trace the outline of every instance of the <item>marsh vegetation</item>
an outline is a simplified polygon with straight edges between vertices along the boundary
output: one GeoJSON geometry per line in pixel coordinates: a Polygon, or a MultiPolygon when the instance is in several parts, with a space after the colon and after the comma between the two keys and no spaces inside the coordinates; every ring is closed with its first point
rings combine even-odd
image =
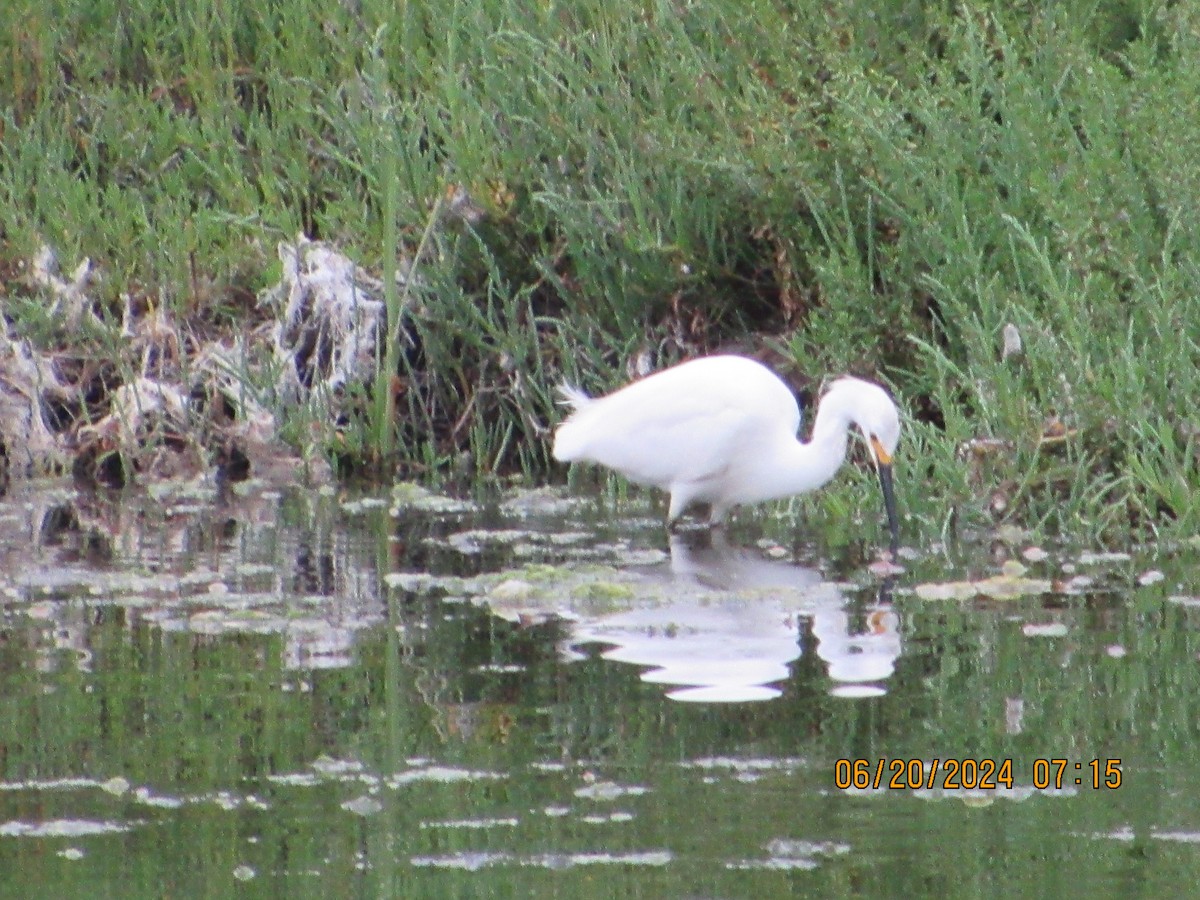
{"type": "MultiPolygon", "coordinates": [[[[66,452],[124,453],[121,472],[135,480],[154,463],[88,431],[115,411],[181,400],[182,422],[206,421],[192,447],[203,465],[240,465],[246,437],[221,429],[258,416],[301,457],[331,459],[344,471],[486,478],[500,472],[544,476],[555,383],[564,375],[594,392],[614,386],[646,366],[732,347],[769,359],[810,400],[822,376],[851,371],[892,385],[910,417],[898,483],[910,533],[931,537],[1003,522],[1115,543],[1196,533],[1200,187],[1194,157],[1200,122],[1186,113],[1199,90],[1197,11],[1187,3],[922,4],[903,2],[518,3],[514,2],[163,4],[154,0],[42,3],[16,0],[0,11],[3,242],[0,246],[8,381],[22,352],[39,353],[57,379],[40,412],[50,439],[66,452]],[[360,269],[377,309],[367,377],[332,379],[338,360],[314,337],[280,357],[278,294],[298,233],[336,250],[360,269]],[[67,306],[35,264],[47,246],[79,280],[67,306]],[[146,393],[143,378],[164,382],[174,393],[146,393]],[[291,365],[303,391],[282,390],[291,365]]],[[[855,488],[833,491],[818,511],[844,530],[873,499],[855,488]]],[[[181,428],[171,419],[141,434],[171,444],[181,428]]]]}

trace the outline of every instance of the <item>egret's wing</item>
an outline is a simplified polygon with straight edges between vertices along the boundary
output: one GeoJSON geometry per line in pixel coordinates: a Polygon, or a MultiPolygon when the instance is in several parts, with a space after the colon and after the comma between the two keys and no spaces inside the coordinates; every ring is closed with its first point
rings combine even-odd
{"type": "Polygon", "coordinates": [[[791,392],[767,369],[740,357],[711,357],[674,367],[633,383],[616,392],[600,398],[585,398],[575,391],[568,395],[577,411],[555,432],[554,456],[562,461],[587,460],[615,469],[634,481],[663,487],[682,482],[701,482],[719,476],[735,456],[751,449],[760,436],[777,433],[780,427],[794,434],[799,424],[799,412],[791,392]]]}
{"type": "Polygon", "coordinates": [[[647,397],[632,398],[640,402],[629,402],[618,393],[581,408],[556,434],[555,455],[560,459],[591,461],[616,470],[635,482],[665,487],[676,481],[703,481],[720,473],[728,463],[730,448],[741,440],[747,414],[735,405],[715,403],[713,396],[675,398],[661,406],[649,402],[647,397]]]}

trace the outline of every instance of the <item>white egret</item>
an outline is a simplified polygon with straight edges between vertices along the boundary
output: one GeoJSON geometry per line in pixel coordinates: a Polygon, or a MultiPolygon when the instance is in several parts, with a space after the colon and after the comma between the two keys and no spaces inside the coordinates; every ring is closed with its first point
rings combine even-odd
{"type": "Polygon", "coordinates": [[[553,455],[558,461],[591,461],[616,471],[634,482],[663,489],[670,493],[668,524],[673,526],[691,502],[711,504],[711,524],[719,524],[731,506],[784,497],[818,488],[830,481],[845,460],[850,427],[860,428],[879,474],[894,554],[899,540],[890,464],[900,435],[899,413],[881,386],[849,376],[834,381],[818,405],[810,442],[799,441],[800,412],[792,391],[770,369],[747,357],[724,355],[693,359],[644,378],[598,399],[564,383],[559,392],[574,411],[555,433],[553,455]]]}

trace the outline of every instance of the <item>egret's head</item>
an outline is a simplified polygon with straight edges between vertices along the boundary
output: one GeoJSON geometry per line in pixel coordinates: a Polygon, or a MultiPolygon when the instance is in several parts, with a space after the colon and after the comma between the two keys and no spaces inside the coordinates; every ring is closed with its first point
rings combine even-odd
{"type": "Polygon", "coordinates": [[[898,444],[900,435],[900,420],[897,408],[886,395],[881,392],[881,403],[878,409],[874,410],[871,420],[859,422],[859,426],[863,431],[876,464],[890,465],[898,444]]]}
{"type": "Polygon", "coordinates": [[[868,445],[873,461],[878,465],[890,465],[900,438],[900,418],[898,409],[887,393],[879,385],[851,377],[843,377],[832,383],[827,393],[830,398],[837,394],[839,407],[845,410],[848,417],[861,431],[868,445]]]}
{"type": "Polygon", "coordinates": [[[894,556],[899,547],[899,527],[892,480],[892,460],[900,437],[900,417],[898,409],[888,394],[878,385],[847,376],[832,383],[823,403],[829,402],[861,430],[866,440],[880,480],[891,537],[891,549],[894,556]]]}

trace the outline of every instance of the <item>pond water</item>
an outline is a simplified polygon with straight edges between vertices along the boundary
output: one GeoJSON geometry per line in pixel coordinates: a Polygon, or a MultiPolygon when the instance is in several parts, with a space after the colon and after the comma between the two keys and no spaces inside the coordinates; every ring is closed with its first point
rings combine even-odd
{"type": "Polygon", "coordinates": [[[544,489],[471,504],[404,485],[375,495],[304,491],[105,498],[47,484],[22,486],[0,503],[0,897],[897,896],[1189,896],[1200,882],[1200,592],[1194,544],[1141,556],[1033,546],[1019,534],[1000,535],[983,547],[911,549],[892,576],[873,565],[870,546],[825,546],[801,532],[782,539],[761,519],[742,517],[726,535],[665,534],[657,508],[639,500],[613,506],[544,489]]]}

